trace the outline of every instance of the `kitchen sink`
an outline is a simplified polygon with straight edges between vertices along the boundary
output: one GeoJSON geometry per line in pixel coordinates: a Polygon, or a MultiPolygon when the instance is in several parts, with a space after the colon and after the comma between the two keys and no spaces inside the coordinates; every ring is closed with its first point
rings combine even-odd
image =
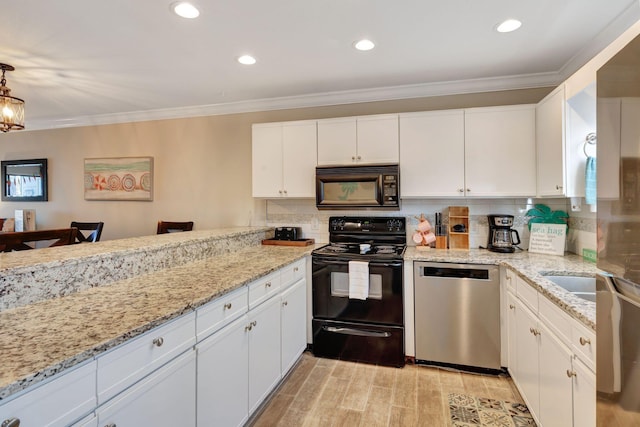
{"type": "Polygon", "coordinates": [[[566,275],[544,275],[545,278],[575,295],[583,299],[594,302],[596,301],[595,290],[595,277],[589,277],[566,275]]]}

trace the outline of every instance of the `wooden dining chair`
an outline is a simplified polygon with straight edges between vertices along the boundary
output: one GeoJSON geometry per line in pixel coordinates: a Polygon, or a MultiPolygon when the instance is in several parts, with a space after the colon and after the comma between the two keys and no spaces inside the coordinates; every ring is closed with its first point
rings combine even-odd
{"type": "Polygon", "coordinates": [[[76,243],[92,242],[96,242],[100,240],[101,235],[104,224],[104,222],[80,222],[72,221],[69,227],[74,227],[78,229],[76,237],[76,243]],[[89,232],[85,235],[86,234],[82,232],[89,232]]]}
{"type": "Polygon", "coordinates": [[[158,221],[157,230],[157,234],[163,234],[175,232],[192,231],[194,223],[193,221],[183,222],[162,221],[158,221]]]}
{"type": "Polygon", "coordinates": [[[75,226],[71,228],[44,230],[29,231],[23,232],[12,232],[0,233],[0,251],[6,252],[35,249],[36,245],[30,245],[27,243],[33,243],[45,241],[52,241],[46,247],[60,246],[74,244],[78,230],[75,226]]]}

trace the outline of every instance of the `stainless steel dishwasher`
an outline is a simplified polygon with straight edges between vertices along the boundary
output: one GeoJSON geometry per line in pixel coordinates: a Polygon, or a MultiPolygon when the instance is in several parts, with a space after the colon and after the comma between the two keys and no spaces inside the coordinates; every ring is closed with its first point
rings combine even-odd
{"type": "Polygon", "coordinates": [[[418,362],[458,365],[491,369],[500,369],[500,300],[499,267],[490,265],[440,263],[414,261],[415,320],[415,355],[418,362]]]}

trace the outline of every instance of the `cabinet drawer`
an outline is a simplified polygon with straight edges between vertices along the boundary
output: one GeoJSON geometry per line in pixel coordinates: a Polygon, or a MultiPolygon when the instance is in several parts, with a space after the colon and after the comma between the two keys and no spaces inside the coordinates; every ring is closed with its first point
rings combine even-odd
{"type": "Polygon", "coordinates": [[[257,280],[249,285],[249,309],[252,309],[279,292],[281,283],[281,273],[279,269],[278,271],[272,273],[257,280]]]}
{"type": "Polygon", "coordinates": [[[197,341],[200,341],[218,330],[248,311],[248,291],[246,287],[242,287],[197,309],[196,312],[196,329],[197,341]]]}
{"type": "Polygon", "coordinates": [[[545,325],[561,338],[565,345],[570,346],[571,338],[572,334],[571,329],[571,318],[558,307],[544,296],[539,296],[539,314],[545,325]]]}
{"type": "Polygon", "coordinates": [[[102,404],[107,400],[177,356],[195,344],[195,311],[161,326],[157,327],[97,358],[97,380],[98,404],[102,404]]]}
{"type": "Polygon", "coordinates": [[[95,375],[96,365],[95,360],[90,363],[55,376],[52,380],[44,384],[35,386],[33,390],[28,391],[0,405],[0,423],[14,418],[20,421],[21,426],[66,426],[84,416],[94,409],[96,405],[95,389],[96,383],[95,375]]]}
{"type": "Polygon", "coordinates": [[[525,281],[518,277],[517,280],[517,290],[516,288],[517,295],[528,307],[532,309],[534,313],[538,314],[538,294],[537,290],[530,285],[525,281]]]}
{"type": "Polygon", "coordinates": [[[281,283],[282,291],[292,285],[305,276],[305,270],[306,260],[302,259],[295,262],[288,266],[284,267],[281,271],[281,283]]]}
{"type": "Polygon", "coordinates": [[[596,336],[595,332],[572,319],[572,345],[575,353],[580,360],[593,371],[595,372],[596,336]]]}

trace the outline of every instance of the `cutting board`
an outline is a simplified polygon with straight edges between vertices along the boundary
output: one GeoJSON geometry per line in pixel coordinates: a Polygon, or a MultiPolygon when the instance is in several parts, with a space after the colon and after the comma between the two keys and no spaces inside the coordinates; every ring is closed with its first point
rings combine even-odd
{"type": "Polygon", "coordinates": [[[262,241],[262,245],[267,245],[290,246],[306,246],[311,245],[315,243],[315,239],[310,239],[288,240],[284,240],[266,239],[262,241]]]}

